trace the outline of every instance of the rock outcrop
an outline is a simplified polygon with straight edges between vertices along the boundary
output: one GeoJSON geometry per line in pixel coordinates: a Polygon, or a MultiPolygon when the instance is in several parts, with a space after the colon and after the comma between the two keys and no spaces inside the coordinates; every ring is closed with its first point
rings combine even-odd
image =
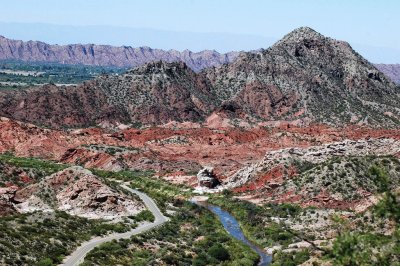
{"type": "Polygon", "coordinates": [[[14,206],[14,202],[15,192],[17,191],[17,187],[0,187],[0,217],[3,216],[13,214],[18,212],[14,206]]]}
{"type": "Polygon", "coordinates": [[[87,170],[81,167],[73,166],[47,177],[38,183],[30,185],[20,190],[16,191],[14,199],[17,204],[14,205],[19,212],[28,212],[40,210],[43,211],[50,211],[54,209],[62,210],[72,215],[76,215],[89,218],[104,219],[111,219],[124,216],[134,215],[145,209],[143,203],[137,200],[133,199],[118,192],[106,185],[97,177],[87,170]]]}
{"type": "Polygon", "coordinates": [[[216,187],[219,183],[219,181],[216,177],[215,175],[212,167],[206,167],[199,171],[197,175],[198,185],[202,187],[212,188],[216,187]]]}
{"type": "Polygon", "coordinates": [[[260,172],[268,172],[277,167],[284,164],[290,165],[295,162],[300,163],[305,163],[316,164],[321,163],[333,157],[364,156],[375,155],[373,156],[390,155],[394,155],[400,152],[400,140],[396,139],[362,139],[357,141],[351,140],[346,140],[339,142],[330,143],[319,146],[313,146],[305,148],[289,148],[271,151],[266,154],[263,160],[242,169],[225,182],[228,187],[237,187],[253,181],[252,178],[258,176],[260,172]]]}
{"type": "MultiPolygon", "coordinates": [[[[306,127],[290,126],[284,123],[272,128],[265,127],[247,128],[212,128],[202,127],[198,124],[190,124],[190,128],[184,123],[141,129],[126,129],[114,131],[111,135],[107,129],[93,128],[70,130],[57,130],[44,128],[30,124],[0,118],[0,153],[9,151],[20,157],[35,157],[59,161],[63,163],[74,165],[81,165],[87,168],[97,168],[112,171],[132,169],[151,170],[163,175],[167,173],[183,172],[193,177],[194,184],[196,182],[195,173],[202,169],[201,165],[208,165],[214,167],[214,171],[220,180],[225,179],[248,164],[260,161],[264,156],[266,151],[278,150],[283,148],[317,146],[326,143],[338,142],[347,139],[355,140],[367,138],[400,138],[400,130],[390,129],[376,129],[354,126],[342,128],[336,128],[317,125],[306,127]]],[[[14,184],[22,187],[38,180],[29,171],[12,167],[3,168],[0,163],[0,173],[11,173],[7,176],[0,175],[0,182],[14,184]]]]}
{"type": "Polygon", "coordinates": [[[0,113],[7,117],[11,117],[15,119],[58,128],[65,126],[70,127],[87,127],[109,122],[113,124],[118,123],[132,123],[155,124],[166,123],[172,120],[179,121],[199,121],[208,115],[214,107],[215,98],[208,88],[191,69],[182,63],[175,63],[155,62],[132,70],[120,76],[103,76],[97,79],[78,86],[68,87],[59,87],[51,85],[10,92],[0,91],[0,113]]]}

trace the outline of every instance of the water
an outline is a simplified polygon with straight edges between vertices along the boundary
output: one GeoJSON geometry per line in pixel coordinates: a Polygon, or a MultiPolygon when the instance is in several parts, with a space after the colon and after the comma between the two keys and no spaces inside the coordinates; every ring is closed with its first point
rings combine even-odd
{"type": "Polygon", "coordinates": [[[232,236],[245,244],[255,251],[260,257],[260,261],[258,265],[263,266],[269,265],[273,258],[269,255],[262,249],[248,240],[245,236],[241,229],[239,224],[235,218],[227,212],[223,210],[219,207],[205,202],[193,202],[195,203],[204,207],[205,207],[217,215],[224,227],[232,236]]]}

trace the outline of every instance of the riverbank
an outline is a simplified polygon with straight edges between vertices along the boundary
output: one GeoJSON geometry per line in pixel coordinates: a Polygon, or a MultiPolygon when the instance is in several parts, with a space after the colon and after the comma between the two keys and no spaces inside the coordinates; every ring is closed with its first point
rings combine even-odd
{"type": "Polygon", "coordinates": [[[86,257],[83,265],[133,265],[175,265],[190,265],[199,266],[218,265],[251,266],[255,265],[259,259],[257,254],[251,249],[238,240],[231,237],[215,215],[208,210],[187,201],[177,201],[175,204],[175,214],[170,217],[170,221],[159,227],[141,234],[133,236],[129,239],[123,239],[106,243],[92,250],[86,257]]]}
{"type": "Polygon", "coordinates": [[[272,257],[268,254],[261,248],[256,245],[247,239],[242,230],[238,222],[231,214],[226,211],[215,205],[209,204],[207,201],[208,197],[204,196],[198,196],[191,199],[191,203],[192,202],[198,205],[206,208],[212,212],[217,216],[224,227],[229,234],[249,247],[258,254],[260,258],[258,266],[266,266],[270,264],[272,257]]]}

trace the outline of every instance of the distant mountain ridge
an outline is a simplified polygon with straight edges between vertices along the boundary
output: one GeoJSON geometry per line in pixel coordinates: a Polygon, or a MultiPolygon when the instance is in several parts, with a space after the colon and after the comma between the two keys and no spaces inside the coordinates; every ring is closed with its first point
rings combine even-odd
{"type": "Polygon", "coordinates": [[[131,67],[136,67],[153,61],[157,61],[161,60],[167,62],[183,61],[191,68],[196,71],[209,67],[216,66],[231,62],[238,56],[239,52],[231,52],[223,54],[210,50],[206,50],[199,52],[193,52],[186,50],[181,52],[174,50],[169,50],[153,49],[149,47],[141,47],[135,48],[128,46],[121,46],[119,47],[107,45],[85,44],[57,45],[52,45],[38,41],[30,41],[26,42],[18,40],[13,40],[0,36],[0,60],[14,60],[44,62],[55,62],[65,64],[78,64],[102,66],[131,67]]]}
{"type": "Polygon", "coordinates": [[[379,127],[398,127],[400,123],[400,88],[360,55],[346,42],[328,38],[307,27],[303,27],[293,31],[268,49],[255,52],[241,53],[234,62],[216,67],[208,68],[196,73],[183,62],[151,62],[120,75],[104,75],[78,86],[60,87],[49,85],[24,90],[0,91],[0,115],[20,120],[53,127],[81,127],[106,123],[135,123],[159,125],[174,121],[203,122],[213,120],[226,121],[235,126],[244,123],[250,125],[265,125],[284,122],[299,125],[307,125],[313,123],[320,123],[338,127],[352,124],[379,127]]]}
{"type": "Polygon", "coordinates": [[[394,82],[397,84],[400,84],[400,64],[375,64],[375,68],[376,67],[394,82]]]}
{"type": "MultiPolygon", "coordinates": [[[[143,65],[150,62],[161,60],[167,62],[172,62],[181,61],[185,63],[192,69],[197,72],[205,68],[213,67],[232,62],[239,56],[240,52],[233,51],[228,53],[221,53],[211,50],[206,50],[198,52],[170,50],[154,49],[147,47],[116,46],[88,44],[52,45],[38,41],[30,41],[26,42],[18,40],[12,40],[0,35],[0,60],[19,60],[29,62],[55,62],[65,64],[78,64],[102,66],[131,67],[135,67],[143,65]]],[[[400,64],[375,64],[376,67],[395,82],[400,85],[400,64]]]]}

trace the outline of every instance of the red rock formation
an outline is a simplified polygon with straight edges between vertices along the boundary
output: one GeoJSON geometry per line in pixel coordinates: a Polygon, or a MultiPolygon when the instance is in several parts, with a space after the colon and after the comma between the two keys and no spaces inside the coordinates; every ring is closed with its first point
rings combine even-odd
{"type": "Polygon", "coordinates": [[[181,169],[187,172],[196,172],[206,165],[214,166],[215,173],[221,179],[228,177],[240,168],[250,163],[254,163],[263,158],[265,152],[290,147],[304,147],[348,139],[354,140],[371,137],[376,138],[400,138],[400,130],[379,130],[353,126],[344,128],[332,128],[325,126],[316,125],[305,128],[283,126],[276,128],[265,128],[261,127],[248,129],[230,128],[213,129],[209,128],[161,128],[157,127],[140,130],[134,129],[121,130],[110,134],[107,130],[97,128],[62,131],[46,129],[32,125],[13,121],[6,119],[0,119],[0,152],[11,151],[20,156],[31,156],[65,162],[110,170],[118,170],[125,167],[135,169],[151,169],[162,173],[167,171],[174,172],[181,169]],[[121,146],[125,151],[112,154],[106,148],[114,149],[121,146]],[[92,144],[100,149],[89,148],[92,144]]]}

